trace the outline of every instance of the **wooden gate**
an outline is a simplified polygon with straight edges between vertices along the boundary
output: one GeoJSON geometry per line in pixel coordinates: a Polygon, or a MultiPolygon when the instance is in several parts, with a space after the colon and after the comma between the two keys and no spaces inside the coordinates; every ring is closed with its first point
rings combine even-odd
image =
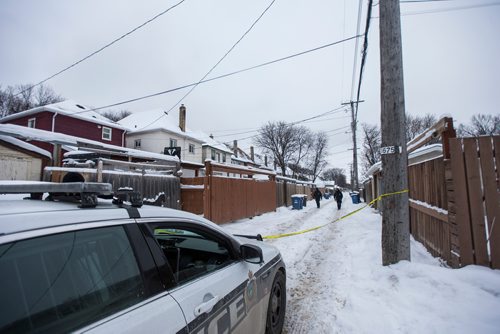
{"type": "Polygon", "coordinates": [[[451,237],[452,256],[459,265],[476,264],[491,267],[495,269],[500,269],[500,202],[500,186],[499,182],[500,176],[499,170],[500,164],[500,136],[487,136],[476,138],[456,138],[450,139],[450,146],[451,160],[448,167],[450,179],[448,193],[448,211],[451,227],[456,231],[456,235],[451,237]]]}

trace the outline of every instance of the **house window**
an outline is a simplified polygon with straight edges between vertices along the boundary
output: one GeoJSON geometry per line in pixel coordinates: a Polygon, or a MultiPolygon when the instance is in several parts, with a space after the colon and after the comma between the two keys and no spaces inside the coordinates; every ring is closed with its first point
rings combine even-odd
{"type": "Polygon", "coordinates": [[[222,156],[222,160],[225,164],[226,160],[226,155],[224,152],[222,156]]]}
{"type": "Polygon", "coordinates": [[[141,139],[138,139],[134,140],[134,148],[139,149],[141,148],[141,139]]]}
{"type": "Polygon", "coordinates": [[[215,150],[212,149],[211,152],[211,160],[215,160],[216,157],[215,152],[216,154],[215,150]]]}
{"type": "Polygon", "coordinates": [[[176,139],[172,139],[171,137],[170,142],[170,147],[177,147],[177,141],[176,139]]]}
{"type": "Polygon", "coordinates": [[[194,154],[195,152],[195,145],[193,144],[189,144],[189,153],[194,154]]]}
{"type": "Polygon", "coordinates": [[[217,162],[220,162],[221,156],[220,158],[220,153],[218,153],[216,154],[217,158],[217,162]]]}
{"type": "Polygon", "coordinates": [[[111,141],[112,139],[112,129],[108,127],[104,127],[103,125],[102,130],[102,139],[104,140],[111,141]]]}
{"type": "Polygon", "coordinates": [[[36,118],[32,118],[28,120],[28,124],[27,124],[29,128],[35,128],[36,126],[36,118]]]}

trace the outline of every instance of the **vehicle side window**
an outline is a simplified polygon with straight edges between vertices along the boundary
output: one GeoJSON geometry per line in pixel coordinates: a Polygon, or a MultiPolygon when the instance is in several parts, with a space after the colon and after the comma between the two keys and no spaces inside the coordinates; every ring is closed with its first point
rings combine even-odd
{"type": "Polygon", "coordinates": [[[132,305],[144,299],[144,287],[138,266],[127,235],[120,225],[110,227],[75,231],[30,239],[0,245],[0,272],[2,277],[0,287],[0,299],[3,306],[0,315],[0,332],[18,333],[35,332],[68,332],[82,327],[132,305]]]}
{"type": "Polygon", "coordinates": [[[170,226],[158,226],[153,228],[153,232],[156,239],[163,251],[178,283],[181,284],[185,282],[212,272],[233,262],[232,256],[227,245],[208,234],[203,232],[187,228],[173,228],[170,226]]]}

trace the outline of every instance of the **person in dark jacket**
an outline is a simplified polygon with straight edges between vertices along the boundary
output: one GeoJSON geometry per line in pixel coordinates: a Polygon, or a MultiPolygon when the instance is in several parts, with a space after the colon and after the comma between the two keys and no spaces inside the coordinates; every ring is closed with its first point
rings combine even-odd
{"type": "Polygon", "coordinates": [[[336,188],[336,189],[333,196],[334,196],[334,198],[337,202],[338,210],[342,209],[341,208],[342,201],[343,195],[340,189],[341,188],[336,188]]]}
{"type": "Polygon", "coordinates": [[[313,196],[316,202],[317,206],[317,208],[320,208],[320,201],[322,197],[322,194],[320,190],[316,187],[313,193],[313,196]]]}

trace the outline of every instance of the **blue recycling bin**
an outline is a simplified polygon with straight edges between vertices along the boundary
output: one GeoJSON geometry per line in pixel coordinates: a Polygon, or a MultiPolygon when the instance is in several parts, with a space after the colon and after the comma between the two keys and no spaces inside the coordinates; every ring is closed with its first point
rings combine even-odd
{"type": "Polygon", "coordinates": [[[353,204],[359,204],[360,202],[360,197],[359,193],[355,192],[351,193],[350,194],[352,201],[353,204]]]}
{"type": "Polygon", "coordinates": [[[292,195],[292,208],[296,210],[302,210],[303,208],[303,196],[301,195],[292,195]]]}
{"type": "Polygon", "coordinates": [[[325,192],[324,197],[325,199],[329,199],[330,197],[330,193],[329,192],[325,192]]]}

